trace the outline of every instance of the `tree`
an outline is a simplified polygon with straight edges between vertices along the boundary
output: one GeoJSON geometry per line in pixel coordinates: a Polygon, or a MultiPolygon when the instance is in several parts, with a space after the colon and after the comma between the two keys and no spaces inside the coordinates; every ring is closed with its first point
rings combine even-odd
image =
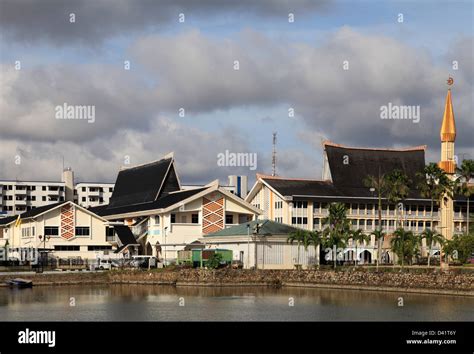
{"type": "MultiPolygon", "coordinates": [[[[440,234],[430,229],[425,229],[420,236],[426,240],[426,243],[429,249],[428,254],[428,268],[430,265],[430,261],[432,248],[433,244],[438,243],[442,246],[444,242],[444,237],[440,234]]],[[[441,255],[441,249],[440,251],[440,257],[441,255]]]]}
{"type": "Polygon", "coordinates": [[[445,171],[440,168],[436,163],[431,163],[426,165],[422,173],[416,173],[419,180],[417,187],[423,197],[430,199],[431,211],[431,216],[430,229],[434,229],[434,204],[436,200],[437,204],[445,194],[452,195],[453,185],[445,171]]]}
{"type": "Polygon", "coordinates": [[[337,265],[337,249],[345,247],[350,230],[350,224],[347,218],[345,205],[341,203],[331,203],[329,206],[329,213],[327,217],[322,220],[323,225],[327,226],[324,228],[322,233],[324,246],[332,250],[336,249],[333,253],[334,269],[337,265]]]}
{"type": "Polygon", "coordinates": [[[467,262],[474,252],[474,232],[469,233],[471,234],[454,235],[452,239],[445,242],[443,246],[443,251],[448,255],[459,261],[462,265],[467,262]]]}
{"type": "Polygon", "coordinates": [[[402,228],[398,228],[394,233],[394,237],[392,238],[391,243],[392,250],[398,257],[400,263],[401,261],[402,270],[407,259],[411,264],[411,261],[415,255],[417,255],[418,248],[420,244],[421,239],[417,236],[411,231],[407,231],[402,228]]]}
{"type": "MultiPolygon", "coordinates": [[[[387,187],[387,199],[389,203],[395,206],[396,219],[397,225],[399,222],[398,217],[398,204],[403,201],[408,197],[410,190],[410,186],[412,182],[404,172],[398,169],[395,169],[389,174],[385,176],[387,187]]],[[[403,228],[403,223],[399,223],[402,225],[403,228]]],[[[399,227],[399,225],[396,226],[399,227]]]]}
{"type": "MultiPolygon", "coordinates": [[[[374,235],[375,240],[377,243],[377,244],[381,241],[379,240],[383,240],[386,235],[386,233],[382,231],[379,227],[379,229],[372,231],[371,235],[374,235]]],[[[377,265],[378,267],[378,262],[377,265]]],[[[378,260],[378,257],[377,258],[378,260]]]]}
{"type": "Polygon", "coordinates": [[[370,237],[368,235],[364,234],[362,230],[360,229],[356,229],[358,230],[352,230],[350,233],[350,239],[351,237],[353,243],[355,243],[355,254],[354,265],[357,266],[358,256],[358,243],[362,243],[370,241],[370,237]]]}
{"type": "MultiPolygon", "coordinates": [[[[388,185],[384,175],[381,172],[380,166],[379,171],[377,176],[368,175],[366,179],[364,180],[364,184],[376,193],[378,201],[378,228],[381,233],[382,231],[382,199],[385,194],[387,190],[388,185]]],[[[382,251],[381,250],[383,242],[383,235],[382,238],[378,239],[377,252],[377,257],[376,261],[377,269],[381,260],[381,255],[382,251]]]]}
{"type": "Polygon", "coordinates": [[[213,269],[217,269],[220,265],[222,261],[222,255],[218,253],[215,253],[211,255],[207,262],[207,264],[208,268],[213,269]]]}
{"type": "Polygon", "coordinates": [[[314,248],[317,261],[318,266],[320,262],[319,259],[318,245],[319,247],[322,243],[322,232],[320,231],[315,230],[310,232],[309,231],[309,235],[311,246],[312,244],[314,248]]]}
{"type": "Polygon", "coordinates": [[[456,169],[456,171],[459,176],[458,180],[459,184],[459,191],[462,195],[466,197],[467,201],[467,226],[466,233],[469,234],[470,230],[470,203],[469,199],[473,194],[473,188],[469,186],[469,182],[474,176],[474,160],[467,159],[462,161],[461,167],[456,169]]]}
{"type": "Polygon", "coordinates": [[[287,239],[287,243],[290,243],[292,246],[294,242],[296,242],[298,246],[297,259],[297,264],[300,265],[300,247],[303,243],[303,245],[305,249],[306,250],[310,244],[311,240],[308,231],[302,229],[298,229],[290,233],[287,239]]]}

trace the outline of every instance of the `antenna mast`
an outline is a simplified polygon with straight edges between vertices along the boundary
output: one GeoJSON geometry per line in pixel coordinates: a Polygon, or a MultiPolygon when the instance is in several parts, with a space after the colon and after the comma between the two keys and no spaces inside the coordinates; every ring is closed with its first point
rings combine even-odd
{"type": "Polygon", "coordinates": [[[273,140],[272,157],[272,176],[276,176],[276,148],[277,134],[275,131],[273,134],[273,140]]]}

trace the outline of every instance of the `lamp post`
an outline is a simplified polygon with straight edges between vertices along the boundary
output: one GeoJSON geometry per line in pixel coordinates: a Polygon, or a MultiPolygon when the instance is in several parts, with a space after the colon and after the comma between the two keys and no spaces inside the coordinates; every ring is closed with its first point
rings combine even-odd
{"type": "Polygon", "coordinates": [[[47,258],[43,255],[46,255],[46,241],[49,241],[50,237],[49,235],[45,235],[44,237],[41,235],[38,236],[38,237],[41,243],[41,240],[43,240],[43,251],[41,259],[41,271],[43,270],[44,266],[44,258],[47,258]]]}
{"type": "Polygon", "coordinates": [[[250,269],[250,224],[247,224],[247,228],[248,244],[247,261],[247,269],[250,269]]]}
{"type": "Polygon", "coordinates": [[[164,256],[164,266],[165,268],[167,261],[166,252],[166,248],[167,240],[166,242],[167,235],[167,231],[168,227],[165,227],[164,230],[164,252],[163,250],[164,256]]]}

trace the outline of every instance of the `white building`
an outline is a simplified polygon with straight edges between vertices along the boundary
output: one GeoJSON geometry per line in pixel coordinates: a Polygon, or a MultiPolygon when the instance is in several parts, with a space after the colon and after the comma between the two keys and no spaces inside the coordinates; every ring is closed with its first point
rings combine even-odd
{"type": "Polygon", "coordinates": [[[22,252],[35,250],[40,252],[45,251],[49,252],[49,257],[93,259],[105,254],[112,253],[116,239],[106,220],[90,211],[70,201],[65,201],[36,208],[22,214],[18,217],[12,216],[0,219],[0,238],[3,242],[3,247],[7,247],[7,252],[10,259],[22,259],[20,255],[22,252]]]}
{"type": "Polygon", "coordinates": [[[177,251],[182,250],[188,245],[196,241],[204,235],[221,230],[227,227],[253,220],[260,214],[260,210],[219,185],[217,180],[205,186],[183,189],[176,171],[173,155],[160,160],[142,165],[124,169],[119,172],[115,185],[115,189],[109,204],[90,209],[111,222],[122,222],[130,227],[140,246],[137,253],[148,255],[155,255],[161,260],[167,262],[174,261],[177,257],[177,251]]]}
{"type": "Polygon", "coordinates": [[[0,180],[0,217],[15,215],[43,206],[65,201],[73,201],[84,207],[90,207],[108,203],[113,191],[114,183],[79,183],[74,186],[74,175],[72,169],[64,169],[62,177],[62,181],[22,181],[0,180]]]}

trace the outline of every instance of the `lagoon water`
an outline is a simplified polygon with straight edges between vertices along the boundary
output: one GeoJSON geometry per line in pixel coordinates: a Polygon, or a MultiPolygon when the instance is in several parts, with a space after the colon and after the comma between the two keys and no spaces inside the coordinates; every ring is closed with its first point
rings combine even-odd
{"type": "Polygon", "coordinates": [[[143,285],[111,285],[109,286],[78,286],[34,287],[30,289],[18,289],[0,288],[0,321],[213,321],[386,321],[474,321],[474,298],[458,296],[432,295],[333,289],[240,287],[182,287],[143,285]],[[403,306],[399,306],[399,297],[403,298],[403,306]]]}

